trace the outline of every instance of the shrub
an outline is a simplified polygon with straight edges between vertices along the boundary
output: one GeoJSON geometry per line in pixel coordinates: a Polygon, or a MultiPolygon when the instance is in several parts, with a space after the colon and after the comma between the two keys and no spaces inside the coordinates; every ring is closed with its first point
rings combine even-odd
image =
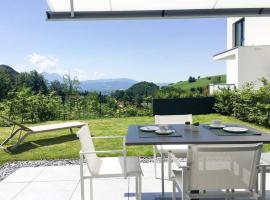
{"type": "Polygon", "coordinates": [[[236,90],[222,89],[214,93],[215,99],[216,97],[216,102],[214,107],[217,112],[223,114],[227,115],[231,115],[241,120],[254,123],[268,127],[270,127],[270,83],[266,80],[262,78],[262,86],[258,90],[254,89],[254,85],[251,83],[246,84],[243,88],[236,90]]]}
{"type": "Polygon", "coordinates": [[[225,88],[224,88],[214,93],[215,99],[216,97],[216,102],[214,106],[214,109],[219,113],[226,115],[231,115],[233,112],[233,104],[235,95],[235,91],[225,88]]]}

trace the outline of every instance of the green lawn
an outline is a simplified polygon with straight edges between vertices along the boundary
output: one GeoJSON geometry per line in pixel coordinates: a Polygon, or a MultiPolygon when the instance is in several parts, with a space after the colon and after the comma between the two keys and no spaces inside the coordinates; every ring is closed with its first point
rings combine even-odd
{"type": "MultiPolygon", "coordinates": [[[[79,142],[75,134],[70,134],[67,130],[47,133],[42,133],[29,136],[24,143],[22,143],[14,152],[7,152],[0,148],[0,165],[7,161],[24,160],[53,159],[75,158],[74,159],[78,158],[79,146],[79,142]]],[[[85,122],[89,123],[90,129],[93,136],[123,135],[126,135],[128,126],[130,124],[150,124],[154,122],[153,117],[131,117],[127,118],[111,118],[87,120],[85,122]]],[[[193,122],[207,123],[210,122],[214,119],[219,119],[224,122],[239,123],[250,125],[261,130],[270,132],[270,130],[259,126],[255,126],[247,123],[242,122],[234,118],[224,116],[217,114],[210,114],[208,115],[201,115],[193,116],[193,122]]],[[[119,149],[121,146],[121,141],[117,140],[108,140],[100,139],[95,141],[96,150],[101,150],[119,149]]],[[[128,155],[151,156],[152,154],[152,146],[133,146],[128,148],[128,155]]],[[[10,132],[12,127],[0,127],[0,141],[1,143],[10,132]]],[[[268,151],[270,147],[266,144],[263,150],[268,151]]],[[[58,123],[56,121],[47,123],[58,123]]]]}

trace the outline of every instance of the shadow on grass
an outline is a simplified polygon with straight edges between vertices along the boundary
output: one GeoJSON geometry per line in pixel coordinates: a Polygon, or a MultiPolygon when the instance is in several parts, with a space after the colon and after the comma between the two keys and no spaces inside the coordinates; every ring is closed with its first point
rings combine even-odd
{"type": "Polygon", "coordinates": [[[11,150],[11,147],[8,147],[6,150],[7,153],[12,154],[18,154],[34,149],[41,147],[54,145],[63,143],[73,141],[78,139],[76,135],[75,134],[71,134],[69,135],[65,135],[51,138],[36,140],[35,141],[31,141],[21,144],[18,146],[13,150],[11,150]]]}

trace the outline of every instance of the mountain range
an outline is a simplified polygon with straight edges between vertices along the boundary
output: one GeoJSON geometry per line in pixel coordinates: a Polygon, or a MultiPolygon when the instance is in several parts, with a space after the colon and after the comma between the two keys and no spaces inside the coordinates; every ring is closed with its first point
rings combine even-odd
{"type": "MultiPolygon", "coordinates": [[[[94,91],[109,92],[117,90],[126,90],[126,89],[139,82],[137,81],[132,79],[124,78],[118,78],[116,79],[106,79],[90,80],[80,81],[80,89],[83,91],[94,91]]],[[[61,82],[63,78],[59,75],[60,74],[43,72],[42,74],[47,81],[50,82],[57,80],[61,82]]],[[[161,83],[159,84],[156,85],[162,86],[169,85],[166,83],[161,83]]]]}

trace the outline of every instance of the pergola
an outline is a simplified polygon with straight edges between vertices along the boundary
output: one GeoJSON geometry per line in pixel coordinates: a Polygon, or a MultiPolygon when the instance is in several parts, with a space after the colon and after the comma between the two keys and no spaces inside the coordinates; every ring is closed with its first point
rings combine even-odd
{"type": "Polygon", "coordinates": [[[241,16],[245,17],[256,16],[270,16],[270,0],[47,0],[50,11],[47,11],[47,20],[86,20],[109,19],[124,19],[171,18],[190,18],[213,17],[232,17],[241,16]]]}

